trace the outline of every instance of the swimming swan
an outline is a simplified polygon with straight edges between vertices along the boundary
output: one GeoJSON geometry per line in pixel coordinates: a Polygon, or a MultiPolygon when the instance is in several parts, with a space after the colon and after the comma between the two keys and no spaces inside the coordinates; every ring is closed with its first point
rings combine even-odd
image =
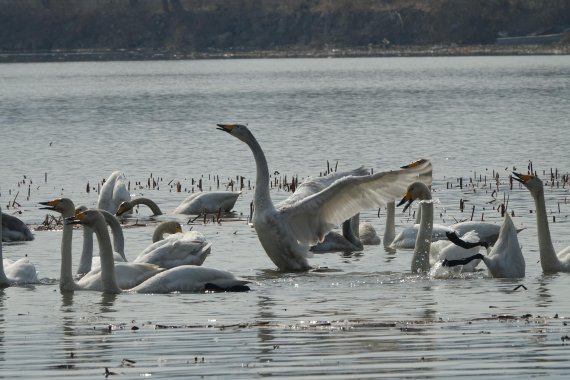
{"type": "MultiPolygon", "coordinates": [[[[7,287],[16,284],[32,284],[39,283],[35,266],[25,257],[15,261],[7,259],[3,259],[2,248],[2,229],[0,229],[0,287],[7,287]]],[[[0,224],[5,214],[2,214],[0,209],[0,224]]]]}
{"type": "Polygon", "coordinates": [[[253,200],[254,204],[253,223],[259,239],[266,253],[276,266],[285,271],[302,271],[310,269],[307,259],[310,247],[323,240],[326,234],[336,226],[361,211],[383,205],[401,194],[408,184],[421,175],[431,178],[431,163],[426,160],[419,161],[409,168],[369,175],[349,176],[339,178],[319,191],[307,196],[297,192],[280,204],[274,205],[271,199],[269,184],[269,171],[266,159],[262,149],[253,135],[246,126],[237,124],[218,124],[218,129],[226,132],[246,143],[252,151],[256,165],[256,183],[253,200]]]}
{"type": "Polygon", "coordinates": [[[495,278],[520,278],[525,277],[525,261],[518,240],[517,231],[511,218],[506,212],[499,236],[497,241],[488,254],[489,255],[477,254],[463,259],[455,260],[444,260],[442,266],[447,266],[464,265],[475,259],[482,260],[487,267],[490,275],[495,278]]]}
{"type": "Polygon", "coordinates": [[[536,209],[536,218],[540,257],[540,261],[543,272],[547,273],[566,272],[570,272],[570,245],[557,254],[553,245],[549,228],[548,219],[545,202],[543,182],[537,177],[532,175],[525,175],[513,172],[515,180],[523,184],[530,192],[534,200],[536,209]]]}
{"type": "Polygon", "coordinates": [[[119,206],[122,202],[132,200],[125,183],[126,180],[123,174],[118,171],[114,171],[107,179],[101,188],[98,199],[97,208],[102,209],[114,214],[119,206]]]}
{"type": "Polygon", "coordinates": [[[28,226],[22,221],[18,218],[14,216],[7,214],[3,213],[2,216],[1,229],[2,227],[2,237],[1,241],[7,242],[22,241],[29,241],[34,240],[34,236],[28,226]]]}
{"type": "MultiPolygon", "coordinates": [[[[221,209],[224,213],[232,210],[241,192],[221,191],[214,191],[212,192],[201,192],[192,194],[183,201],[173,212],[173,214],[199,214],[203,212],[209,213],[216,212],[221,209]]],[[[116,211],[116,215],[120,216],[133,209],[135,205],[142,204],[149,207],[154,216],[163,214],[158,205],[150,199],[145,197],[139,197],[132,200],[122,202],[116,211]]]]}
{"type": "MultiPolygon", "coordinates": [[[[156,226],[152,238],[152,243],[139,254],[132,262],[153,264],[163,268],[170,268],[181,265],[202,265],[211,250],[211,245],[201,233],[196,231],[190,231],[183,233],[180,223],[176,221],[163,221],[156,226]],[[170,234],[165,239],[164,234],[170,234]]],[[[127,262],[124,252],[124,239],[121,226],[115,216],[103,210],[99,210],[103,215],[113,234],[115,251],[117,251],[117,247],[122,248],[123,254],[114,252],[114,262],[127,262]]],[[[83,228],[89,231],[86,237],[90,242],[84,244],[84,249],[81,258],[80,266],[84,270],[100,266],[99,257],[93,257],[93,232],[89,227],[85,226],[83,228]]],[[[78,268],[78,273],[86,273],[85,271],[80,272],[78,268]]]]}
{"type": "MultiPolygon", "coordinates": [[[[93,236],[94,232],[86,226],[83,230],[83,246],[79,264],[76,273],[80,275],[83,275],[89,272],[92,268],[100,265],[98,256],[93,256],[93,236]]],[[[100,210],[104,216],[106,221],[112,232],[113,236],[114,260],[118,262],[127,262],[127,261],[124,251],[124,237],[122,228],[117,218],[112,214],[104,210],[100,210]]],[[[75,213],[86,210],[86,206],[81,206],[75,209],[75,213]]]]}
{"type": "MultiPolygon", "coordinates": [[[[140,284],[128,290],[129,292],[144,293],[198,292],[211,290],[222,291],[245,291],[250,290],[246,281],[237,279],[234,275],[228,272],[216,269],[190,265],[184,265],[169,269],[151,277],[140,284]]],[[[117,284],[115,272],[115,264],[112,258],[112,248],[108,231],[106,227],[104,218],[98,210],[88,210],[79,213],[72,217],[66,219],[66,223],[87,225],[95,231],[100,248],[102,291],[106,293],[119,293],[122,291],[117,284]]]]}
{"type": "MultiPolygon", "coordinates": [[[[88,290],[101,291],[103,284],[101,268],[97,267],[85,274],[79,281],[75,282],[73,277],[72,268],[72,244],[73,226],[64,222],[61,249],[60,286],[60,290],[63,292],[78,290],[88,290]]],[[[128,289],[139,284],[150,277],[165,270],[153,264],[118,263],[116,267],[118,282],[118,286],[123,289],[128,289]]],[[[60,198],[45,202],[40,202],[40,204],[46,206],[42,208],[60,213],[66,219],[75,216],[75,207],[72,201],[68,198],[60,198]]],[[[101,217],[104,218],[100,212],[101,217]]]]}
{"type": "MultiPolygon", "coordinates": [[[[430,189],[425,183],[417,181],[411,184],[408,188],[404,196],[398,204],[398,206],[405,204],[404,211],[412,204],[414,200],[419,200],[420,223],[417,231],[411,266],[412,273],[428,273],[435,262],[443,260],[448,256],[453,258],[469,256],[475,253],[471,250],[442,249],[445,247],[439,247],[439,244],[432,243],[433,230],[433,203],[430,189]]],[[[464,267],[464,271],[473,270],[464,267]]]]}

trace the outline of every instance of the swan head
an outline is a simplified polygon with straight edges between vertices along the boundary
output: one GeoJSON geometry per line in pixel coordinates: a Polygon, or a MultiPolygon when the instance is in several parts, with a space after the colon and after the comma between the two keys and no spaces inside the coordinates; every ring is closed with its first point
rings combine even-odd
{"type": "Polygon", "coordinates": [[[74,216],[65,218],[66,224],[78,224],[83,225],[92,226],[98,223],[106,224],[103,216],[98,210],[92,209],[88,209],[90,210],[80,211],[76,212],[74,216]]]}
{"type": "Polygon", "coordinates": [[[72,215],[75,213],[75,207],[73,202],[68,198],[59,198],[44,202],[39,202],[39,204],[44,206],[39,208],[42,209],[53,211],[63,214],[72,215]]]}
{"type": "Polygon", "coordinates": [[[405,204],[403,211],[404,213],[410,206],[414,200],[426,200],[431,199],[431,194],[429,189],[427,185],[422,182],[418,181],[409,185],[406,192],[403,197],[397,205],[398,206],[405,204]]]}
{"type": "Polygon", "coordinates": [[[133,207],[132,202],[127,201],[123,201],[119,206],[115,214],[115,216],[120,216],[129,211],[132,210],[133,207]]]}
{"type": "Polygon", "coordinates": [[[541,180],[537,177],[533,175],[527,175],[514,172],[513,173],[514,176],[513,179],[523,184],[531,193],[535,193],[540,191],[543,190],[543,184],[541,180]]]}
{"type": "Polygon", "coordinates": [[[216,129],[224,131],[243,141],[248,141],[246,140],[251,139],[252,135],[248,128],[244,125],[240,124],[217,124],[218,128],[216,129]]]}

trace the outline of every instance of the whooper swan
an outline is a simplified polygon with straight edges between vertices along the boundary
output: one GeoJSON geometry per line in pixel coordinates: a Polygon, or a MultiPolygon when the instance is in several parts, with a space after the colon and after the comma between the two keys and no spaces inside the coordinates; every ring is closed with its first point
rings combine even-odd
{"type": "MultiPolygon", "coordinates": [[[[247,281],[238,279],[232,273],[216,269],[190,265],[183,265],[174,268],[168,269],[152,277],[133,288],[129,289],[128,292],[145,293],[199,292],[211,290],[218,291],[248,291],[247,281]]],[[[115,272],[115,263],[112,256],[112,248],[108,231],[106,227],[104,218],[98,210],[88,210],[78,213],[73,217],[65,219],[67,223],[87,225],[95,231],[100,248],[102,291],[106,293],[118,293],[122,291],[117,284],[115,272]]]]}
{"type": "Polygon", "coordinates": [[[219,129],[228,133],[246,143],[252,151],[256,165],[256,183],[253,201],[254,205],[253,224],[262,246],[269,257],[278,268],[287,271],[304,271],[310,269],[307,259],[310,247],[323,240],[326,234],[344,221],[364,210],[378,207],[399,196],[405,189],[407,185],[422,175],[431,178],[431,163],[426,160],[418,161],[413,167],[387,172],[382,172],[371,175],[349,176],[340,178],[316,193],[307,196],[295,194],[280,204],[274,205],[271,199],[269,183],[269,171],[266,159],[262,149],[253,135],[246,126],[238,124],[218,124],[219,129]]]}

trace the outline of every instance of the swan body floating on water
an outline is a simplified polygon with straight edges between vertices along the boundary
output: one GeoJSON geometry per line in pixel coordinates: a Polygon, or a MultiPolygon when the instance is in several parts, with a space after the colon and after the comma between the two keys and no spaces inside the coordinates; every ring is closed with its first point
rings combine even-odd
{"type": "Polygon", "coordinates": [[[205,260],[210,253],[212,244],[208,242],[203,234],[197,231],[188,231],[183,233],[178,222],[178,229],[177,233],[172,234],[163,239],[156,241],[141,252],[133,262],[138,263],[148,263],[157,265],[163,268],[171,268],[182,265],[202,265],[205,260]]]}
{"type": "Polygon", "coordinates": [[[274,205],[271,199],[269,184],[269,170],[263,150],[253,135],[246,126],[238,124],[218,124],[219,129],[228,133],[246,143],[253,153],[256,165],[256,183],[253,202],[254,206],[253,223],[261,244],[269,257],[278,268],[287,271],[304,271],[310,269],[307,259],[310,247],[323,240],[326,234],[340,224],[363,210],[378,207],[399,196],[405,189],[408,184],[420,177],[431,178],[431,163],[426,160],[420,160],[409,168],[369,175],[351,175],[339,178],[317,191],[295,193],[280,204],[274,205]]]}
{"type": "Polygon", "coordinates": [[[97,208],[107,211],[114,214],[121,203],[125,201],[130,201],[131,197],[128,191],[124,175],[118,171],[114,171],[107,179],[101,188],[98,199],[97,208]]]}
{"type": "MultiPolygon", "coordinates": [[[[211,290],[218,291],[248,291],[247,281],[238,279],[232,273],[216,269],[190,265],[183,265],[165,270],[155,275],[138,285],[128,290],[129,292],[144,293],[200,292],[211,290]]],[[[86,210],[66,219],[66,223],[87,225],[95,231],[100,248],[102,291],[106,293],[120,293],[121,291],[116,281],[115,266],[112,256],[112,248],[108,231],[106,227],[104,218],[98,210],[86,210]]]]}
{"type": "MultiPolygon", "coordinates": [[[[192,194],[181,203],[173,212],[173,214],[199,214],[203,212],[210,213],[221,211],[226,212],[230,212],[233,208],[241,192],[223,191],[214,191],[212,192],[201,192],[192,194]]],[[[149,207],[154,216],[163,215],[162,211],[156,203],[150,199],[145,197],[139,197],[132,200],[122,202],[116,210],[116,215],[120,216],[133,209],[135,205],[142,204],[149,207]]]]}
{"type": "Polygon", "coordinates": [[[1,241],[6,242],[25,241],[29,241],[34,240],[34,236],[28,226],[22,221],[18,218],[14,216],[8,214],[2,213],[2,220],[1,224],[2,232],[2,237],[1,241]]]}
{"type": "MultiPolygon", "coordinates": [[[[37,272],[35,266],[31,263],[27,257],[21,258],[15,261],[3,258],[2,249],[2,245],[3,229],[0,229],[0,287],[5,287],[17,284],[35,284],[40,282],[37,276],[37,272]]],[[[6,215],[2,213],[0,207],[0,224],[6,215]]]]}
{"type": "MultiPolygon", "coordinates": [[[[85,274],[79,281],[75,282],[72,273],[72,244],[73,226],[64,222],[63,229],[61,251],[60,284],[60,291],[89,290],[94,290],[99,291],[103,288],[101,267],[97,267],[85,274]]],[[[118,281],[117,283],[120,288],[128,289],[139,284],[150,277],[164,270],[164,269],[152,264],[129,263],[117,263],[116,269],[118,281]]],[[[66,219],[74,216],[76,211],[73,202],[68,198],[60,198],[45,202],[39,202],[46,207],[42,208],[60,213],[66,219]]],[[[105,223],[104,228],[107,228],[104,216],[100,213],[105,223]]]]}
{"type": "MultiPolygon", "coordinates": [[[[211,245],[201,233],[196,231],[190,231],[183,233],[181,224],[176,221],[163,221],[156,226],[152,239],[152,244],[142,251],[132,262],[153,264],[163,268],[170,268],[181,265],[202,265],[211,250],[211,245]],[[165,239],[164,234],[170,234],[165,239]]],[[[113,234],[115,251],[118,251],[117,246],[122,250],[122,254],[114,252],[114,262],[127,262],[124,252],[124,239],[121,226],[115,216],[103,210],[99,210],[103,215],[113,234]]],[[[86,237],[90,242],[84,244],[84,249],[82,254],[79,274],[87,273],[92,267],[100,267],[99,257],[93,257],[93,231],[85,225],[84,229],[89,231],[86,237]]]]}
{"type": "Polygon", "coordinates": [[[539,248],[540,261],[543,272],[547,273],[566,272],[570,272],[570,245],[557,254],[553,245],[548,222],[548,217],[546,209],[544,193],[544,187],[542,182],[538,177],[531,175],[525,175],[513,172],[515,180],[523,184],[530,192],[535,204],[536,212],[536,218],[539,248]]]}
{"type": "MultiPolygon", "coordinates": [[[[487,256],[479,253],[470,257],[457,260],[444,260],[443,266],[465,265],[472,260],[477,259],[483,261],[487,267],[490,275],[495,278],[520,278],[525,277],[525,261],[518,240],[517,231],[511,218],[506,212],[497,242],[490,250],[487,256]]],[[[464,244],[457,237],[455,241],[459,240],[459,244],[464,244]]]]}

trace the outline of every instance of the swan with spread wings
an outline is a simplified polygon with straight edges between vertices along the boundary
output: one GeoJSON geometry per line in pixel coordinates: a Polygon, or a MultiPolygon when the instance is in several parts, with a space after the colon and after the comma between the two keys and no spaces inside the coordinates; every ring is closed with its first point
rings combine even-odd
{"type": "Polygon", "coordinates": [[[308,262],[309,248],[322,240],[329,231],[351,217],[364,210],[380,206],[399,197],[411,182],[419,179],[431,182],[431,163],[427,160],[420,160],[402,169],[368,175],[348,175],[327,183],[312,184],[306,180],[303,186],[306,190],[299,189],[289,198],[277,205],[273,204],[270,194],[268,165],[263,150],[248,128],[240,124],[218,124],[219,129],[228,133],[246,143],[252,151],[256,165],[256,183],[253,201],[254,205],[253,224],[263,248],[275,265],[284,271],[304,271],[310,269],[308,262]]]}

